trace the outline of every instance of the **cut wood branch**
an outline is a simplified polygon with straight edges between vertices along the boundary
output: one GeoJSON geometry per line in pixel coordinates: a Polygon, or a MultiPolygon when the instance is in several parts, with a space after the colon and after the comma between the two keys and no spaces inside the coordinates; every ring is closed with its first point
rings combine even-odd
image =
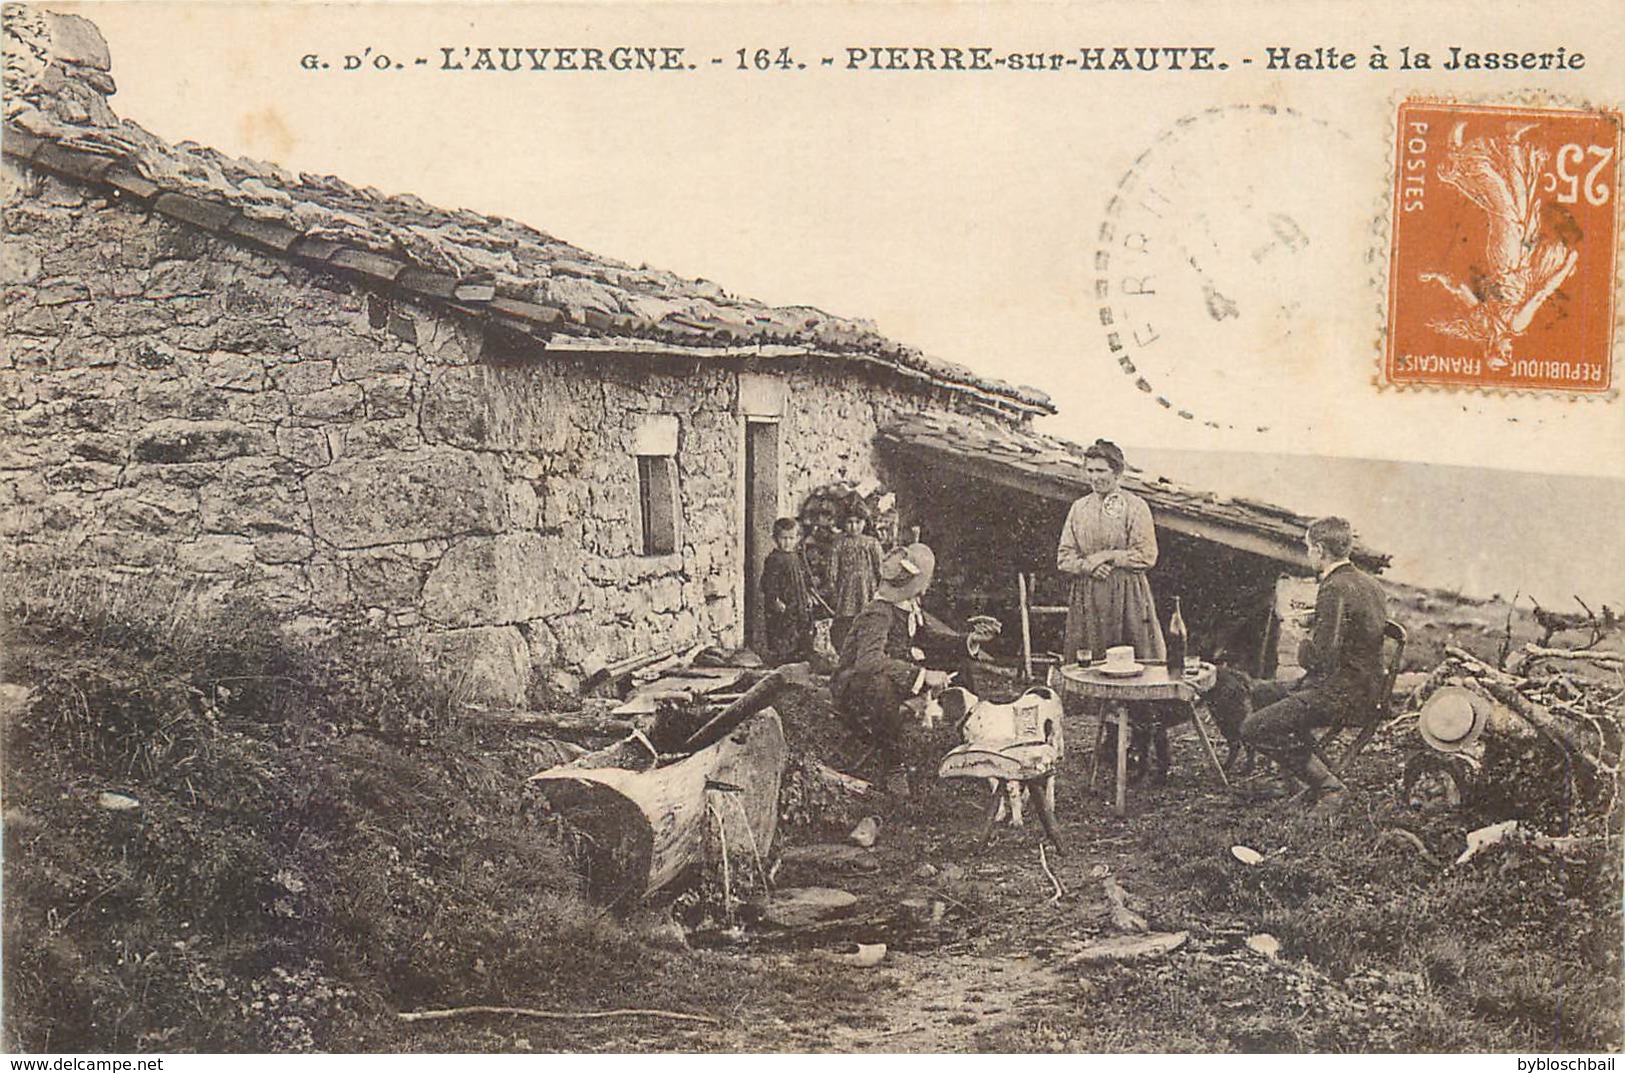
{"type": "Polygon", "coordinates": [[[797,670],[805,671],[805,664],[787,666],[776,669],[758,681],[742,696],[710,719],[691,735],[684,744],[684,749],[697,749],[719,740],[743,721],[769,705],[776,694],[789,685],[797,670]]]}
{"type": "Polygon", "coordinates": [[[1065,893],[1064,888],[1049,866],[1046,853],[1046,846],[1040,841],[1039,848],[1039,854],[1041,867],[1044,873],[1054,887],[1054,895],[1047,900],[1046,904],[1058,904],[1065,893]]]}
{"type": "Polygon", "coordinates": [[[1539,646],[1531,643],[1524,646],[1524,652],[1528,658],[1549,658],[1582,661],[1600,665],[1615,670],[1625,670],[1625,653],[1604,650],[1586,649],[1564,649],[1539,646]]]}
{"type": "Polygon", "coordinates": [[[1498,669],[1458,647],[1448,645],[1445,649],[1446,655],[1458,661],[1467,670],[1482,678],[1515,687],[1521,681],[1513,675],[1498,669]]]}
{"type": "Polygon", "coordinates": [[[586,692],[606,682],[673,657],[684,651],[681,645],[669,645],[652,651],[601,666],[591,671],[582,682],[581,691],[586,692]]]}
{"type": "Polygon", "coordinates": [[[872,788],[872,784],[863,779],[843,773],[817,760],[812,760],[807,769],[822,781],[844,791],[859,795],[868,793],[872,788]]]}
{"type": "Polygon", "coordinates": [[[1466,689],[1479,696],[1491,706],[1486,725],[1486,733],[1521,740],[1540,738],[1543,734],[1536,724],[1498,701],[1483,682],[1475,677],[1451,678],[1451,683],[1466,689]]]}
{"type": "Polygon", "coordinates": [[[634,678],[645,681],[652,681],[669,671],[675,671],[689,668],[707,646],[701,642],[686,649],[680,649],[662,658],[639,666],[633,673],[634,678]]]}
{"type": "Polygon", "coordinates": [[[1576,595],[1573,600],[1583,609],[1584,614],[1553,612],[1535,605],[1534,617],[1544,631],[1540,644],[1548,646],[1555,634],[1569,631],[1588,630],[1591,638],[1584,648],[1593,647],[1605,636],[1617,629],[1620,620],[1616,612],[1604,604],[1600,616],[1576,595]]]}
{"type": "Polygon", "coordinates": [[[716,1025],[720,1023],[716,1018],[703,1015],[656,1009],[620,1009],[600,1011],[560,1011],[508,1006],[477,1005],[463,1007],[400,1012],[397,1016],[400,1020],[409,1022],[440,1020],[479,1015],[510,1015],[553,1020],[588,1020],[633,1017],[653,1018],[716,1025]]]}
{"type": "Polygon", "coordinates": [[[1511,653],[1513,622],[1518,600],[1521,595],[1521,588],[1515,594],[1508,606],[1503,635],[1497,657],[1497,666],[1508,667],[1508,658],[1511,653]]]}

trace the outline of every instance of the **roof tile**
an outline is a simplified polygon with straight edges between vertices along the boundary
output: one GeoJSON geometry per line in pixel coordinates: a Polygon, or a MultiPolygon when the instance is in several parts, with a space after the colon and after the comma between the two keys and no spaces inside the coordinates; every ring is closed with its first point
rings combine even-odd
{"type": "Polygon", "coordinates": [[[328,260],[334,266],[357,272],[366,276],[386,282],[393,282],[407,266],[400,260],[369,252],[350,248],[343,248],[334,253],[328,260]]]}
{"type": "Polygon", "coordinates": [[[27,161],[43,145],[48,144],[44,139],[14,126],[8,126],[5,131],[4,142],[4,150],[6,154],[27,161]]]}
{"type": "Polygon", "coordinates": [[[126,167],[118,166],[109,170],[104,176],[104,181],[125,195],[144,201],[149,200],[157,194],[160,188],[154,183],[126,167]]]}
{"type": "Polygon", "coordinates": [[[344,247],[332,240],[313,236],[305,235],[294,244],[293,251],[298,257],[321,262],[327,262],[344,247]]]}
{"type": "Polygon", "coordinates": [[[458,281],[453,277],[442,273],[407,267],[396,279],[397,284],[416,293],[433,298],[448,299],[454,297],[458,281]]]}
{"type": "Polygon", "coordinates": [[[189,195],[165,192],[158,195],[154,207],[159,213],[212,232],[224,230],[235,215],[235,211],[228,206],[189,195]]]}
{"type": "Polygon", "coordinates": [[[229,232],[261,246],[280,253],[286,253],[300,237],[299,232],[280,224],[239,215],[228,226],[229,232]]]}
{"type": "Polygon", "coordinates": [[[97,182],[116,163],[115,159],[102,155],[75,150],[46,141],[32,156],[33,162],[51,171],[89,182],[97,182]]]}
{"type": "Polygon", "coordinates": [[[533,324],[548,325],[559,324],[564,318],[563,312],[556,308],[500,297],[492,298],[488,307],[495,313],[533,324]]]}

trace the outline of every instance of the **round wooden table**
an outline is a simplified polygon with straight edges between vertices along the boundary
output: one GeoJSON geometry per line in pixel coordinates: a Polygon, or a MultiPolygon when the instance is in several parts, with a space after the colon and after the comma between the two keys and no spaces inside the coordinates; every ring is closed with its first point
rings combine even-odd
{"type": "MultiPolygon", "coordinates": [[[[1198,663],[1179,678],[1171,677],[1166,666],[1160,663],[1142,663],[1141,673],[1130,677],[1108,675],[1101,672],[1101,665],[1066,664],[1059,669],[1068,694],[1103,701],[1107,710],[1102,715],[1102,720],[1115,716],[1117,728],[1116,786],[1115,811],[1118,816],[1126,815],[1127,754],[1130,729],[1128,705],[1134,702],[1177,700],[1192,704],[1216,682],[1216,668],[1210,663],[1198,663]]],[[[1192,719],[1207,755],[1228,790],[1228,780],[1199,716],[1193,711],[1192,719]]]]}

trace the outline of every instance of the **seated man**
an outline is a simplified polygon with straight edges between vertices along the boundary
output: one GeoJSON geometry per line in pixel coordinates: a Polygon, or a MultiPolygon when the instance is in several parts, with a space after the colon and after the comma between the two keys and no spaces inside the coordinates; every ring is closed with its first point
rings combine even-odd
{"type": "Polygon", "coordinates": [[[1328,517],[1315,520],[1308,527],[1305,541],[1310,563],[1320,574],[1311,636],[1300,645],[1299,662],[1307,674],[1288,695],[1247,717],[1241,729],[1244,742],[1276,760],[1284,769],[1307,784],[1309,797],[1322,810],[1341,805],[1345,787],[1311,751],[1308,736],[1311,728],[1329,725],[1343,716],[1362,721],[1375,706],[1383,681],[1382,650],[1386,608],[1384,592],[1376,581],[1348,560],[1353,541],[1351,526],[1344,518],[1328,517]]]}
{"type": "Polygon", "coordinates": [[[960,634],[923,612],[918,601],[931,583],[936,558],[928,546],[917,543],[889,551],[881,563],[881,580],[874,596],[855,618],[841,648],[839,666],[830,684],[835,706],[850,726],[873,739],[881,771],[887,774],[889,788],[906,795],[907,781],[901,770],[902,737],[908,716],[903,702],[925,690],[937,691],[946,686],[953,675],[942,666],[950,666],[964,674],[984,643],[999,633],[997,622],[979,619],[969,634],[960,634]],[[937,666],[928,670],[927,661],[937,666]]]}

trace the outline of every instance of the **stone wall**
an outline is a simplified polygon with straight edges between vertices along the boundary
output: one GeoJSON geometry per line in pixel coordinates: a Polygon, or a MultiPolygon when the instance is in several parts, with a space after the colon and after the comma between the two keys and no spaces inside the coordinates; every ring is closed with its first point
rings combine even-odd
{"type": "MultiPolygon", "coordinates": [[[[741,443],[735,364],[495,351],[475,326],[115,205],[9,163],[5,176],[5,359],[0,364],[0,522],[11,571],[93,568],[110,577],[161,570],[263,601],[294,624],[313,627],[357,615],[421,644],[491,703],[521,705],[530,682],[671,643],[741,641],[741,443]],[[680,550],[671,556],[641,556],[634,435],[650,413],[679,415],[680,550]]],[[[872,443],[876,426],[901,410],[945,403],[826,366],[791,371],[780,449],[786,509],[822,482],[878,478],[872,443]]]]}

